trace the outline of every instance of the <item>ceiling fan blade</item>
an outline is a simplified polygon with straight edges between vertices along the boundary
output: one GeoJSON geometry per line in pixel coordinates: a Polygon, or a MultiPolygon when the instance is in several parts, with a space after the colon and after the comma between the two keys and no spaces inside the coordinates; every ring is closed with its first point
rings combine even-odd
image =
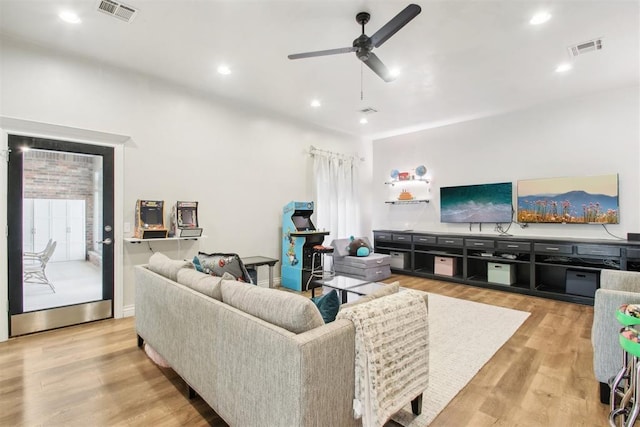
{"type": "Polygon", "coordinates": [[[418,15],[421,11],[421,7],[415,4],[410,4],[382,27],[376,33],[372,35],[370,39],[374,47],[379,47],[398,31],[418,15]]]}
{"type": "Polygon", "coordinates": [[[345,47],[347,48],[342,48],[326,50],[310,52],[295,54],[287,55],[290,60],[297,59],[313,57],[330,55],[348,53],[357,51],[355,47],[345,47]]]}
{"type": "Polygon", "coordinates": [[[367,60],[363,61],[367,66],[386,82],[390,82],[396,79],[389,72],[387,68],[375,54],[370,53],[367,60]]]}

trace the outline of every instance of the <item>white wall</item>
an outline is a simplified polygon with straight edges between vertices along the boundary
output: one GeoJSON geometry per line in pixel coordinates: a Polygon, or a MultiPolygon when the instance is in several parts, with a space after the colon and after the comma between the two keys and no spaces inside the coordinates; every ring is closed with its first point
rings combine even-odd
{"type": "MultiPolygon", "coordinates": [[[[640,232],[640,201],[638,189],[640,182],[640,118],[638,85],[605,91],[494,117],[476,120],[379,140],[373,142],[373,204],[373,229],[409,229],[429,231],[469,232],[469,224],[440,224],[439,191],[440,186],[464,185],[512,181],[515,187],[518,180],[551,177],[580,176],[619,173],[620,224],[606,226],[612,234],[625,237],[627,232],[640,232]],[[389,178],[390,169],[408,170],[424,163],[431,178],[431,203],[415,205],[391,205],[383,203],[391,197],[389,188],[381,184],[389,178]]],[[[514,223],[509,232],[516,235],[611,238],[600,225],[533,224],[524,229],[514,223]]],[[[484,224],[482,233],[495,233],[493,224],[484,224]]],[[[419,196],[420,188],[413,187],[409,189],[419,196]]],[[[473,225],[473,232],[478,233],[478,225],[473,225]]]]}
{"type": "MultiPolygon", "coordinates": [[[[279,258],[281,241],[280,229],[282,207],[291,200],[309,200],[313,198],[312,162],[307,153],[309,146],[349,154],[357,153],[367,158],[361,170],[364,183],[370,183],[371,153],[366,141],[301,125],[284,118],[238,106],[224,100],[217,100],[134,73],[48,51],[10,39],[3,39],[2,43],[0,116],[16,118],[130,136],[131,140],[124,147],[124,221],[133,223],[136,199],[164,200],[169,207],[178,200],[196,200],[200,202],[200,224],[208,238],[197,242],[152,242],[152,248],[174,257],[191,257],[197,250],[235,252],[244,256],[261,255],[279,258]]],[[[145,263],[151,253],[146,244],[138,245],[128,243],[121,245],[124,255],[124,307],[134,305],[133,265],[145,263]]],[[[370,230],[370,221],[364,220],[363,231],[370,230]]],[[[266,270],[259,279],[266,279],[266,270]]]]}

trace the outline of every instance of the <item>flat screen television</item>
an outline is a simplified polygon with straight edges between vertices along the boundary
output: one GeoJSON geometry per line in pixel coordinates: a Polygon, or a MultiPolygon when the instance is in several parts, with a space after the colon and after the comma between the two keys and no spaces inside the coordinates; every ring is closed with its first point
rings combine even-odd
{"type": "Polygon", "coordinates": [[[552,178],[525,180],[517,181],[517,214],[518,222],[527,223],[564,223],[587,224],[619,224],[619,207],[618,174],[609,175],[552,178]]]}
{"type": "Polygon", "coordinates": [[[513,215],[513,208],[512,201],[513,187],[511,182],[498,183],[444,187],[440,187],[440,206],[441,222],[446,223],[511,223],[513,215]]]}

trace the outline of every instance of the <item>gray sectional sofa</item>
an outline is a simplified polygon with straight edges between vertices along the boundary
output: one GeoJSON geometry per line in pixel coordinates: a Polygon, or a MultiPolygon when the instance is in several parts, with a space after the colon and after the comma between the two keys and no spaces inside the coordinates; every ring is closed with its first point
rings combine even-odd
{"type": "Polygon", "coordinates": [[[622,349],[619,343],[619,334],[621,327],[615,316],[616,311],[622,304],[640,304],[640,273],[632,271],[625,271],[602,269],[600,276],[600,288],[596,290],[594,304],[594,317],[591,334],[592,344],[594,357],[593,362],[595,378],[600,382],[600,399],[602,403],[610,403],[610,390],[608,381],[616,375],[622,366],[622,349]]]}
{"type": "Polygon", "coordinates": [[[195,391],[231,426],[339,426],[344,427],[361,425],[360,420],[353,420],[355,328],[349,320],[338,320],[325,325],[316,305],[302,295],[218,278],[194,271],[186,262],[153,258],[148,265],[135,267],[136,327],[139,345],[148,342],[188,384],[190,392],[195,391]]]}

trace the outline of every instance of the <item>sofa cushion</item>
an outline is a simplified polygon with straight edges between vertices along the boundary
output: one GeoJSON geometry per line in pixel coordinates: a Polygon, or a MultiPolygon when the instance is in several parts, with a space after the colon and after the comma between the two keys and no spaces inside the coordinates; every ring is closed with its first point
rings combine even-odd
{"type": "Polygon", "coordinates": [[[334,321],[339,310],[340,306],[340,300],[336,290],[332,289],[331,291],[318,297],[312,298],[312,302],[316,305],[320,312],[324,320],[325,324],[334,321]]]}
{"type": "Polygon", "coordinates": [[[223,302],[246,313],[297,334],[308,331],[317,327],[324,325],[324,320],[318,309],[311,300],[301,295],[275,289],[263,288],[248,284],[229,280],[221,280],[222,300],[223,302]]]}
{"type": "Polygon", "coordinates": [[[148,266],[150,270],[163,276],[173,281],[177,281],[177,274],[180,269],[186,268],[193,269],[193,266],[191,262],[182,260],[174,260],[159,252],[155,252],[149,259],[148,266]]]}
{"type": "Polygon", "coordinates": [[[177,282],[199,292],[204,294],[217,300],[222,301],[221,287],[220,284],[222,278],[213,276],[190,269],[180,269],[177,274],[177,282]]]}

